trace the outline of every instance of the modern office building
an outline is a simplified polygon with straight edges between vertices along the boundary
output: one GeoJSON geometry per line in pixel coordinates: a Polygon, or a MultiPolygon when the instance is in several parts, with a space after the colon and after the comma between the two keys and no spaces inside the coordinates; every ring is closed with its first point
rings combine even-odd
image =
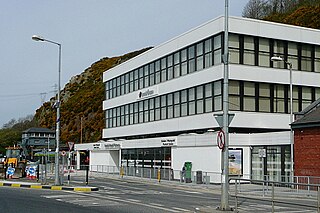
{"type": "MultiPolygon", "coordinates": [[[[221,128],[213,115],[222,114],[223,77],[224,67],[222,60],[224,41],[224,17],[219,17],[191,30],[103,73],[106,97],[102,107],[105,112],[105,128],[102,134],[103,141],[98,148],[90,147],[92,163],[102,163],[115,166],[167,168],[180,171],[186,161],[192,162],[192,170],[196,171],[221,172],[221,152],[217,145],[217,131],[221,128]],[[99,158],[93,157],[99,152],[99,158]]],[[[244,18],[229,17],[229,111],[235,115],[229,127],[230,135],[229,157],[230,161],[230,174],[250,174],[260,179],[264,175],[270,175],[271,179],[277,180],[282,176],[289,176],[291,166],[290,131],[289,70],[285,62],[271,62],[271,56],[279,56],[292,63],[293,111],[298,112],[320,97],[320,31],[306,28],[244,18]]]]}

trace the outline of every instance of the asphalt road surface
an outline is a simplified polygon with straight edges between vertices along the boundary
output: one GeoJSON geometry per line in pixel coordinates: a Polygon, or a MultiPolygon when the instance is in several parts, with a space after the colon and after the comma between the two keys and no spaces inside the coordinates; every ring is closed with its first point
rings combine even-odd
{"type": "MultiPolygon", "coordinates": [[[[187,185],[178,185],[145,181],[125,179],[94,178],[90,180],[90,185],[99,186],[100,191],[85,193],[86,192],[63,191],[46,190],[19,188],[5,187],[0,187],[0,195],[1,207],[0,212],[11,213],[65,213],[93,213],[98,212],[135,213],[192,212],[216,212],[215,209],[220,203],[220,197],[219,190],[212,190],[212,188],[200,187],[191,187],[187,185]]],[[[242,199],[239,203],[240,205],[239,212],[271,212],[271,204],[257,201],[242,199]]],[[[290,212],[294,213],[311,212],[316,212],[316,210],[309,210],[303,207],[290,207],[283,205],[277,205],[274,212],[290,212]]],[[[232,199],[230,199],[230,205],[234,204],[232,199]]]]}

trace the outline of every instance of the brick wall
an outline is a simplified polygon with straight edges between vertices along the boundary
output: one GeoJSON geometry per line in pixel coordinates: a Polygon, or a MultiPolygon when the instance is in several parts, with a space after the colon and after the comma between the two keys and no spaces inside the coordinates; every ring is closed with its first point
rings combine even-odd
{"type": "Polygon", "coordinates": [[[315,176],[320,177],[320,127],[313,127],[315,128],[294,129],[294,156],[295,176],[315,176]]]}

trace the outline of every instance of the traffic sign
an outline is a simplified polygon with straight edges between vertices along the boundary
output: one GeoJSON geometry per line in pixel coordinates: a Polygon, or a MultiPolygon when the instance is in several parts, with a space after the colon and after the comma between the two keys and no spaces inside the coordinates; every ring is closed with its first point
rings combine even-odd
{"type": "Polygon", "coordinates": [[[66,154],[66,151],[62,151],[61,154],[63,156],[67,155],[66,154]]]}
{"type": "Polygon", "coordinates": [[[74,144],[74,142],[67,142],[69,147],[69,151],[72,151],[74,144]]]}
{"type": "Polygon", "coordinates": [[[224,131],[222,130],[220,130],[217,135],[217,144],[219,149],[223,150],[225,146],[225,140],[226,140],[224,131]]]}

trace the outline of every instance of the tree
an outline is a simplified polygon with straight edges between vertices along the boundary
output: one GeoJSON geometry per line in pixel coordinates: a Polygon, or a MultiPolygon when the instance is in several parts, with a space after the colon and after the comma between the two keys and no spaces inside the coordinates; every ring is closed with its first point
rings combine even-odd
{"type": "Polygon", "coordinates": [[[266,0],[250,0],[246,5],[244,9],[242,14],[243,16],[244,17],[257,19],[261,19],[265,17],[268,13],[270,10],[270,6],[266,0]]]}

